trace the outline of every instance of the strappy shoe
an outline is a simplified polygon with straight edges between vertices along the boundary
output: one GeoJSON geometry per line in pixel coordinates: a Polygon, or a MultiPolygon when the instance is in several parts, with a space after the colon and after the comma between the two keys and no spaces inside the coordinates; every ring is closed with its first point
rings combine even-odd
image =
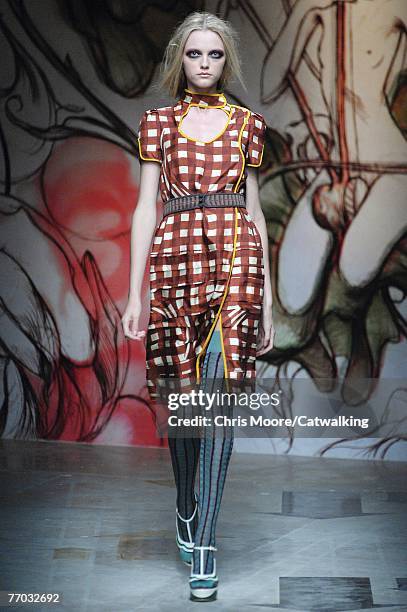
{"type": "MultiPolygon", "coordinates": [[[[194,572],[193,556],[192,558],[192,566],[189,580],[190,590],[190,599],[193,601],[207,601],[216,599],[218,581],[218,577],[216,574],[216,559],[213,557],[213,570],[211,574],[198,573],[194,572]]],[[[213,546],[194,546],[194,550],[200,550],[200,567],[203,568],[203,560],[204,550],[208,550],[217,551],[217,548],[213,546]]]]}
{"type": "Polygon", "coordinates": [[[185,520],[178,512],[178,508],[176,508],[176,542],[179,549],[181,560],[189,566],[191,566],[192,562],[192,556],[194,545],[194,539],[192,536],[190,523],[194,518],[197,512],[198,508],[198,496],[194,491],[195,501],[196,503],[194,511],[191,517],[185,520]],[[179,531],[178,522],[178,518],[182,521],[187,524],[188,542],[182,539],[179,531]]]}

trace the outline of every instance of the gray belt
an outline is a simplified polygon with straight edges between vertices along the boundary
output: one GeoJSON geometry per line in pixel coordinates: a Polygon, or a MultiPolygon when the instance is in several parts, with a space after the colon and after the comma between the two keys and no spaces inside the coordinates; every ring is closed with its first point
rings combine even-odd
{"type": "Polygon", "coordinates": [[[235,206],[245,208],[246,206],[245,196],[243,194],[220,192],[216,192],[212,193],[193,194],[172,198],[164,203],[163,216],[176,212],[198,208],[202,208],[231,207],[235,206]]]}

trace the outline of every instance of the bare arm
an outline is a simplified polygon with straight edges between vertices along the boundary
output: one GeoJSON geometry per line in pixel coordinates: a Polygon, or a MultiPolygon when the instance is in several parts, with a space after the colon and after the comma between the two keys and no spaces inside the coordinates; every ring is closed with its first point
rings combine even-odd
{"type": "Polygon", "coordinates": [[[150,252],[152,239],[156,226],[156,205],[161,167],[159,163],[154,163],[150,161],[141,161],[140,188],[137,204],[132,216],[131,235],[131,254],[129,299],[122,321],[125,335],[133,339],[140,340],[146,333],[139,330],[139,319],[141,312],[141,289],[147,260],[150,252]]]}
{"type": "Polygon", "coordinates": [[[256,167],[248,167],[248,175],[246,185],[246,207],[248,212],[255,224],[260,234],[263,250],[265,282],[264,289],[264,304],[267,308],[272,306],[272,294],[270,268],[268,253],[268,237],[266,224],[260,201],[258,185],[258,172],[256,167]]]}

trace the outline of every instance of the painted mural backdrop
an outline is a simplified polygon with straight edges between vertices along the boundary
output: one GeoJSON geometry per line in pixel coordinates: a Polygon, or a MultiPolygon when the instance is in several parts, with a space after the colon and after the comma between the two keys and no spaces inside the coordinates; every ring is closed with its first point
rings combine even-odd
{"type": "MultiPolygon", "coordinates": [[[[231,100],[262,112],[268,124],[265,160],[260,172],[261,198],[268,226],[274,290],[275,348],[258,366],[258,372],[294,377],[301,369],[324,392],[339,384],[343,401],[351,405],[368,400],[380,376],[399,376],[405,355],[407,243],[406,239],[407,127],[406,107],[407,3],[403,0],[273,0],[269,2],[130,1],[46,0],[40,3],[2,0],[0,15],[1,186],[0,207],[1,342],[0,355],[1,430],[4,437],[72,440],[96,443],[157,445],[166,443],[156,438],[145,386],[144,347],[123,337],[120,319],[127,300],[131,214],[137,201],[139,168],[136,143],[139,118],[145,108],[172,103],[154,88],[154,77],[172,28],[192,10],[207,9],[231,20],[240,31],[247,90],[225,92],[231,100]],[[359,381],[357,402],[352,392],[352,381],[359,381]]],[[[401,423],[399,433],[375,444],[385,450],[398,440],[407,440],[406,429],[401,423]]],[[[148,315],[148,282],[145,278],[145,322],[148,315]]]]}

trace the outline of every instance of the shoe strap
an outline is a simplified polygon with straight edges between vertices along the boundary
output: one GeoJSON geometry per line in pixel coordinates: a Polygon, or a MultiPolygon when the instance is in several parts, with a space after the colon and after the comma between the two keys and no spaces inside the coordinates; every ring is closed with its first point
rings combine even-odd
{"type": "Polygon", "coordinates": [[[198,506],[196,503],[194,511],[190,518],[186,519],[181,516],[178,511],[178,507],[176,510],[177,515],[179,519],[186,523],[188,523],[194,519],[198,506]]]}
{"type": "Polygon", "coordinates": [[[183,518],[179,513],[176,507],[176,529],[178,538],[180,543],[184,545],[193,544],[193,539],[191,531],[190,523],[194,518],[198,508],[198,503],[196,493],[195,494],[195,499],[196,503],[194,511],[191,517],[188,519],[183,518]],[[180,535],[177,518],[178,518],[187,524],[187,532],[189,540],[188,542],[182,539],[180,535]]]}
{"type": "Polygon", "coordinates": [[[198,508],[198,498],[196,493],[194,491],[195,501],[196,502],[194,511],[190,518],[186,519],[181,516],[178,511],[178,507],[176,507],[176,513],[179,519],[180,518],[183,522],[187,523],[193,520],[198,508]]]}
{"type": "MultiPolygon", "coordinates": [[[[197,573],[194,572],[194,563],[192,558],[192,565],[190,578],[195,579],[202,579],[217,578],[216,573],[216,560],[214,556],[213,561],[213,570],[211,574],[197,573]]],[[[213,546],[194,546],[194,550],[198,549],[200,552],[200,567],[202,568],[204,563],[203,556],[205,550],[217,551],[217,548],[213,546]]]]}

